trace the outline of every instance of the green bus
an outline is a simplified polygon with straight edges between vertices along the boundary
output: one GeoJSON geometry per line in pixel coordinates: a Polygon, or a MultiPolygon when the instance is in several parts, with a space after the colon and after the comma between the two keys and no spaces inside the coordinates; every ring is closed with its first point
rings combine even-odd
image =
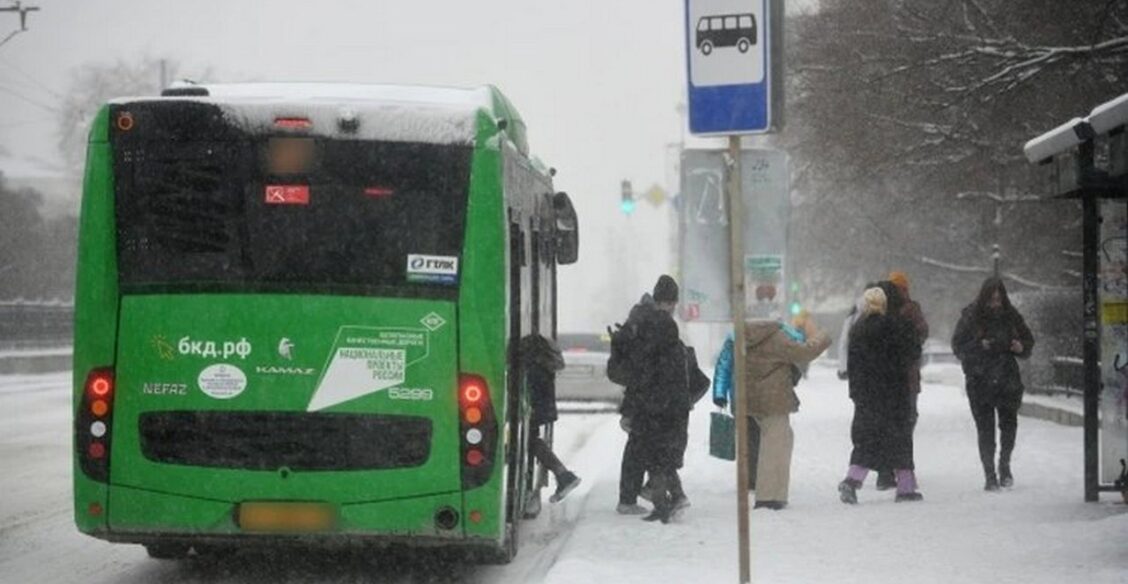
{"type": "Polygon", "coordinates": [[[199,550],[263,544],[449,547],[475,550],[498,562],[516,554],[517,529],[535,474],[528,455],[530,406],[515,346],[525,334],[556,335],[556,266],[577,261],[577,217],[567,194],[553,191],[552,171],[529,155],[524,120],[496,87],[465,89],[343,84],[233,84],[176,86],[155,97],[114,100],[101,108],[90,133],[80,224],[74,348],[74,496],[79,531],[108,541],[144,544],[152,558],[178,558],[199,550]]]}

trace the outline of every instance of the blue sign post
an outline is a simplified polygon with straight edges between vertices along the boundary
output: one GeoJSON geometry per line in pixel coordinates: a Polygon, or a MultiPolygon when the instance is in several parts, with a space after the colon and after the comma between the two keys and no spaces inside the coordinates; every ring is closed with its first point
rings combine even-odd
{"type": "Polygon", "coordinates": [[[773,40],[772,14],[768,0],[686,0],[685,13],[689,115],[689,128],[692,133],[702,135],[722,135],[766,133],[773,129],[772,46],[773,40]]]}
{"type": "MultiPolygon", "coordinates": [[[[729,295],[734,340],[733,379],[735,387],[744,387],[746,352],[745,326],[747,287],[744,276],[743,208],[740,135],[771,132],[778,123],[771,114],[783,95],[773,86],[772,71],[778,67],[778,55],[772,55],[774,19],[781,18],[782,0],[685,0],[685,28],[690,132],[700,135],[728,135],[725,176],[729,234],[729,295]]],[[[750,583],[748,429],[748,392],[738,391],[733,394],[736,433],[737,509],[739,582],[750,583]]],[[[757,269],[757,273],[776,274],[781,281],[758,286],[761,290],[782,284],[782,256],[766,257],[778,271],[757,269]]]]}

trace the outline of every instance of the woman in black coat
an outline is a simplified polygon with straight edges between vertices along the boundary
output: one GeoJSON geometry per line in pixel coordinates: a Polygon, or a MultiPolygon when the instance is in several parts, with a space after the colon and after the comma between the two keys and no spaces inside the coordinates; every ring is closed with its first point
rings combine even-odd
{"type": "Polygon", "coordinates": [[[912,411],[909,398],[909,365],[919,357],[919,347],[910,323],[889,311],[887,294],[879,287],[867,289],[864,295],[865,309],[849,333],[849,393],[856,406],[850,435],[854,445],[846,478],[839,485],[840,499],[852,505],[857,502],[856,492],[871,469],[893,468],[897,485],[896,501],[917,501],[923,498],[917,490],[914,472],[911,431],[912,411]]]}
{"type": "Polygon", "coordinates": [[[993,491],[1014,485],[1010,464],[1016,438],[1018,413],[1024,390],[1016,358],[1029,358],[1034,344],[1034,339],[1023,318],[1010,303],[1004,284],[1000,279],[993,277],[985,281],[976,300],[964,309],[952,339],[952,351],[961,360],[970,407],[977,428],[979,452],[985,475],[985,490],[993,491]],[[994,460],[995,450],[995,422],[997,414],[1000,446],[997,473],[994,460]]]}

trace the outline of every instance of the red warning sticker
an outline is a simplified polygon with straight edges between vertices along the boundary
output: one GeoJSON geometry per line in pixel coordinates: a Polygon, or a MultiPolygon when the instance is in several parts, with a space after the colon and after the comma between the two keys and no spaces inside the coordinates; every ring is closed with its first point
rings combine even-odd
{"type": "Polygon", "coordinates": [[[308,185],[265,185],[265,202],[268,204],[298,204],[305,205],[309,204],[309,196],[310,194],[308,185]]]}

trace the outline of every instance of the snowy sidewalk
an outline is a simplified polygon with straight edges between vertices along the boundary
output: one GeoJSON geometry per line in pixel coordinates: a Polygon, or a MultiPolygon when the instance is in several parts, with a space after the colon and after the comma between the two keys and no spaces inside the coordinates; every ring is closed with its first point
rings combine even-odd
{"type": "MultiPolygon", "coordinates": [[[[959,583],[1026,584],[1076,582],[1097,583],[1128,582],[1128,507],[1108,499],[1098,505],[1082,503],[1080,430],[1021,417],[1014,466],[1017,487],[1004,493],[984,493],[976,449],[975,431],[961,388],[949,385],[926,385],[920,400],[921,419],[916,434],[916,458],[924,503],[894,504],[892,492],[874,492],[871,476],[856,508],[839,503],[835,486],[843,475],[850,451],[849,426],[852,409],[844,386],[828,368],[816,367],[799,388],[803,409],[792,418],[796,437],[789,508],[781,512],[758,510],[752,513],[753,581],[779,583],[959,583]]],[[[712,405],[703,401],[692,414],[690,447],[682,477],[693,504],[678,523],[664,526],[614,514],[618,476],[604,476],[588,495],[583,515],[544,582],[554,584],[585,582],[736,582],[734,464],[713,459],[707,455],[708,417],[712,405]]],[[[599,452],[607,469],[616,468],[624,437],[619,433],[599,452]]]]}

